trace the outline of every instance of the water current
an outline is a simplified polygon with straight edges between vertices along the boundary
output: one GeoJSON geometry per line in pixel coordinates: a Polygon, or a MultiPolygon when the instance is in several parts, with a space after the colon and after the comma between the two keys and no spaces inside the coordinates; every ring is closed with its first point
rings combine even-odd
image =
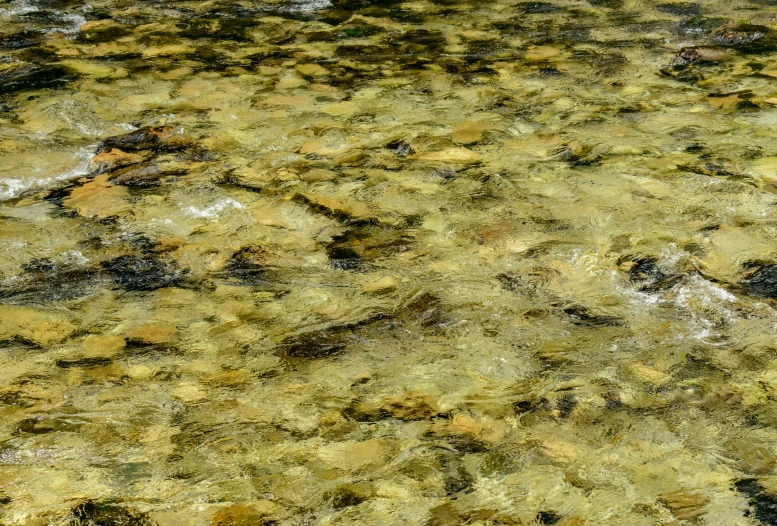
{"type": "Polygon", "coordinates": [[[777,2],[770,0],[643,1],[639,0],[208,0],[0,0],[0,525],[79,526],[420,525],[777,525],[777,2]]]}

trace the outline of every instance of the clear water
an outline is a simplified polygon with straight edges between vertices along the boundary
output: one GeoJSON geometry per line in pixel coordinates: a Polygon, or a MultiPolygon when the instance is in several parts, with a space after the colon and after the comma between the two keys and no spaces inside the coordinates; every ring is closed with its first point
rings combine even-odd
{"type": "Polygon", "coordinates": [[[777,341],[777,80],[774,2],[741,0],[662,3],[621,0],[524,2],[386,1],[224,2],[17,0],[0,4],[0,519],[3,525],[252,525],[256,524],[523,525],[777,524],[777,341]]]}

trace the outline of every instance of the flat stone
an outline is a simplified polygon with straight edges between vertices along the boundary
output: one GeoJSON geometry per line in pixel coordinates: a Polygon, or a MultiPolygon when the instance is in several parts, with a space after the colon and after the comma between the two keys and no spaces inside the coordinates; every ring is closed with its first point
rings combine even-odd
{"type": "Polygon", "coordinates": [[[76,330],[76,326],[55,313],[28,307],[0,305],[0,340],[11,340],[15,338],[20,338],[42,346],[60,342],[67,338],[76,330]]]}
{"type": "Polygon", "coordinates": [[[118,148],[113,148],[109,147],[96,155],[90,160],[88,169],[90,173],[96,174],[100,174],[112,171],[119,168],[144,162],[150,156],[142,153],[127,153],[118,148]]]}
{"type": "Polygon", "coordinates": [[[369,293],[384,293],[392,291],[396,289],[398,284],[396,279],[391,276],[385,276],[376,280],[367,282],[362,285],[362,290],[369,293]]]}
{"type": "Polygon", "coordinates": [[[90,358],[111,358],[125,348],[126,342],[123,337],[115,335],[89,335],[83,340],[84,348],[84,356],[90,358]]]}

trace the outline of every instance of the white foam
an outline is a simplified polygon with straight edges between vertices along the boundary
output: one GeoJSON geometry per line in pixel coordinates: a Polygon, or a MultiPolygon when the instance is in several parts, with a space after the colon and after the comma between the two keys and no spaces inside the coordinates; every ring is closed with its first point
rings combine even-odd
{"type": "Polygon", "coordinates": [[[243,209],[245,206],[231,198],[226,198],[216,202],[210,206],[203,208],[198,208],[194,206],[190,206],[184,209],[187,215],[198,218],[216,219],[221,212],[229,208],[239,209],[243,209]]]}
{"type": "Polygon", "coordinates": [[[17,15],[35,11],[39,9],[37,6],[31,4],[24,0],[12,2],[5,7],[0,8],[0,20],[4,21],[8,21],[17,15]]]}
{"type": "Polygon", "coordinates": [[[0,179],[0,202],[9,199],[14,198],[30,190],[48,187],[55,183],[66,181],[86,175],[88,172],[88,162],[92,155],[92,148],[83,148],[78,150],[75,167],[65,172],[48,177],[40,178],[26,176],[0,179]]]}
{"type": "Polygon", "coordinates": [[[284,8],[285,11],[290,12],[310,12],[328,8],[332,6],[331,0],[296,0],[284,8]]]}

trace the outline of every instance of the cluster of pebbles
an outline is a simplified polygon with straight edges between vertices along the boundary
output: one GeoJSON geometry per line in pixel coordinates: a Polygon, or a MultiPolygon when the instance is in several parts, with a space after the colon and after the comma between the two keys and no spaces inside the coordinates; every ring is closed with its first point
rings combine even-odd
{"type": "Polygon", "coordinates": [[[777,344],[777,131],[777,34],[770,1],[644,3],[634,0],[538,1],[376,0],[221,2],[14,0],[0,3],[0,491],[0,523],[7,525],[289,525],[316,524],[530,525],[777,525],[777,344]]]}

